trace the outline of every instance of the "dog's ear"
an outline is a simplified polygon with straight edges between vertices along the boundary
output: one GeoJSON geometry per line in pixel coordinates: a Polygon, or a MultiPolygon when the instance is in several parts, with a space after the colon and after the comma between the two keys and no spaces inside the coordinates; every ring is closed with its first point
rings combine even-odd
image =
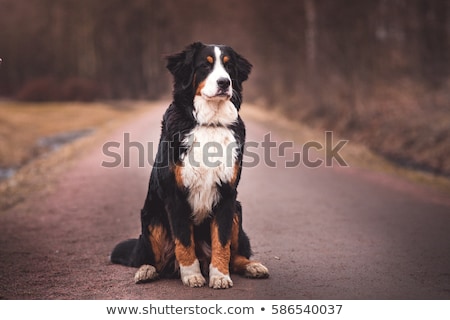
{"type": "Polygon", "coordinates": [[[235,52],[236,58],[236,64],[237,76],[240,83],[241,83],[246,80],[247,80],[252,68],[252,64],[249,61],[239,54],[235,52]]]}
{"type": "Polygon", "coordinates": [[[235,61],[234,66],[234,71],[235,77],[233,77],[233,86],[235,86],[237,90],[242,90],[242,83],[246,80],[247,80],[252,68],[252,64],[246,59],[242,56],[233,50],[234,59],[233,60],[235,61]]]}
{"type": "Polygon", "coordinates": [[[175,54],[167,56],[167,63],[166,68],[171,72],[174,77],[176,85],[181,85],[182,89],[185,89],[191,85],[193,79],[194,71],[194,61],[196,53],[202,48],[204,47],[204,44],[200,42],[195,42],[185,48],[182,52],[175,54]]]}

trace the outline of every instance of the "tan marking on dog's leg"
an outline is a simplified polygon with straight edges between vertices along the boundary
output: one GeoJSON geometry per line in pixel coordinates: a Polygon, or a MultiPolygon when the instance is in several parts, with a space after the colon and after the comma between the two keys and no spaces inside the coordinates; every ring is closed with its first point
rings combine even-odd
{"type": "Polygon", "coordinates": [[[239,237],[239,218],[237,214],[235,214],[233,220],[232,230],[231,235],[231,268],[234,273],[243,274],[245,273],[246,266],[250,261],[243,256],[238,254],[239,242],[238,243],[239,237]]]}
{"type": "Polygon", "coordinates": [[[153,226],[150,225],[148,228],[150,234],[149,236],[149,240],[151,245],[155,260],[155,264],[157,271],[161,271],[163,264],[162,258],[163,256],[163,252],[167,235],[166,231],[163,227],[159,225],[153,226]]]}
{"type": "Polygon", "coordinates": [[[232,261],[231,266],[232,270],[234,273],[243,274],[245,273],[246,267],[250,262],[250,260],[243,256],[236,254],[235,253],[232,257],[232,261]]]}
{"type": "Polygon", "coordinates": [[[195,247],[193,233],[191,227],[191,240],[189,246],[185,246],[177,239],[175,239],[175,255],[179,264],[180,268],[180,274],[182,282],[187,286],[192,287],[201,287],[205,285],[206,281],[202,274],[201,275],[200,265],[195,253],[195,247]]]}
{"type": "Polygon", "coordinates": [[[237,253],[239,242],[238,244],[239,238],[239,218],[237,214],[235,214],[233,218],[232,228],[231,235],[231,254],[237,253]]]}
{"type": "Polygon", "coordinates": [[[231,242],[229,241],[223,246],[219,238],[219,232],[217,223],[213,220],[211,223],[211,247],[212,251],[211,256],[211,261],[209,271],[209,286],[216,289],[223,289],[232,287],[233,283],[230,277],[229,271],[229,267],[231,255],[231,242]]]}
{"type": "Polygon", "coordinates": [[[179,239],[175,239],[175,253],[177,260],[181,266],[185,266],[192,265],[197,258],[195,252],[195,246],[194,242],[193,233],[191,235],[190,243],[188,246],[184,246],[180,241],[179,239]]]}
{"type": "Polygon", "coordinates": [[[158,274],[155,267],[151,265],[142,265],[135,274],[135,275],[134,279],[136,284],[145,283],[145,282],[149,282],[158,278],[158,274]]]}
{"type": "Polygon", "coordinates": [[[259,262],[247,259],[246,257],[237,254],[232,257],[232,271],[239,274],[242,274],[247,277],[252,278],[269,278],[269,273],[268,268],[259,262]]]}

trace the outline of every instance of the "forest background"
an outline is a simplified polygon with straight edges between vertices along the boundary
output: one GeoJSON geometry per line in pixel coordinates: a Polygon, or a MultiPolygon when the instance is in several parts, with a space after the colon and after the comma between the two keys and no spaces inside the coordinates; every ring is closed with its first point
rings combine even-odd
{"type": "Polygon", "coordinates": [[[449,75],[450,39],[450,2],[445,0],[292,0],[245,1],[231,0],[220,2],[201,0],[180,1],[148,0],[113,0],[101,1],[79,0],[0,0],[0,56],[3,61],[0,67],[0,98],[29,101],[106,100],[151,100],[170,97],[171,79],[165,67],[164,56],[180,50],[193,41],[228,44],[254,63],[254,70],[245,87],[245,100],[270,109],[275,109],[294,119],[327,130],[334,130],[347,139],[360,142],[387,158],[403,165],[450,177],[450,79],[449,75]]]}

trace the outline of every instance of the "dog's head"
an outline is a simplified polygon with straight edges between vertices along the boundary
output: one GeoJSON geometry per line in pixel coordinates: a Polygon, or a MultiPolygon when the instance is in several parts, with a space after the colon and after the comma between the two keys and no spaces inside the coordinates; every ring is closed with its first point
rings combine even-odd
{"type": "Polygon", "coordinates": [[[207,45],[197,42],[190,45],[181,52],[168,57],[167,67],[174,77],[175,92],[181,91],[185,94],[188,90],[190,97],[200,96],[206,100],[236,100],[240,103],[242,86],[242,82],[246,80],[251,70],[252,66],[247,60],[237,53],[231,47],[220,45],[207,45]]]}

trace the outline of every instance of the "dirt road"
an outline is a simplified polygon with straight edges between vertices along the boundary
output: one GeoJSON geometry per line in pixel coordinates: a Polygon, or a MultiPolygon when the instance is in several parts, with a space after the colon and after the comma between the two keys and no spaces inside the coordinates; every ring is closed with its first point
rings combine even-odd
{"type": "MultiPolygon", "coordinates": [[[[156,144],[159,138],[161,116],[165,108],[163,104],[135,120],[126,124],[102,142],[95,145],[60,175],[51,192],[29,194],[25,201],[0,214],[0,298],[9,299],[450,299],[450,197],[390,175],[355,168],[350,161],[348,168],[307,168],[303,165],[285,169],[284,163],[302,149],[286,148],[282,153],[274,147],[269,159],[277,164],[271,168],[271,162],[244,169],[238,196],[244,207],[244,227],[251,239],[256,259],[263,261],[270,270],[270,278],[262,280],[247,279],[234,275],[234,288],[226,290],[183,287],[180,280],[163,280],[141,285],[133,284],[134,269],[111,264],[109,260],[110,251],[118,241],[139,235],[139,211],[144,202],[150,169],[146,155],[141,155],[146,165],[139,169],[139,154],[135,142],[156,144]],[[127,168],[123,154],[119,167],[109,168],[119,155],[117,143],[132,150],[127,168]],[[102,148],[106,142],[115,142],[106,145],[108,154],[102,148]]],[[[261,147],[265,135],[271,131],[271,140],[281,143],[284,137],[274,129],[250,119],[246,119],[248,140],[259,143],[260,147],[249,150],[256,156],[264,159],[264,151],[261,147]]]]}

